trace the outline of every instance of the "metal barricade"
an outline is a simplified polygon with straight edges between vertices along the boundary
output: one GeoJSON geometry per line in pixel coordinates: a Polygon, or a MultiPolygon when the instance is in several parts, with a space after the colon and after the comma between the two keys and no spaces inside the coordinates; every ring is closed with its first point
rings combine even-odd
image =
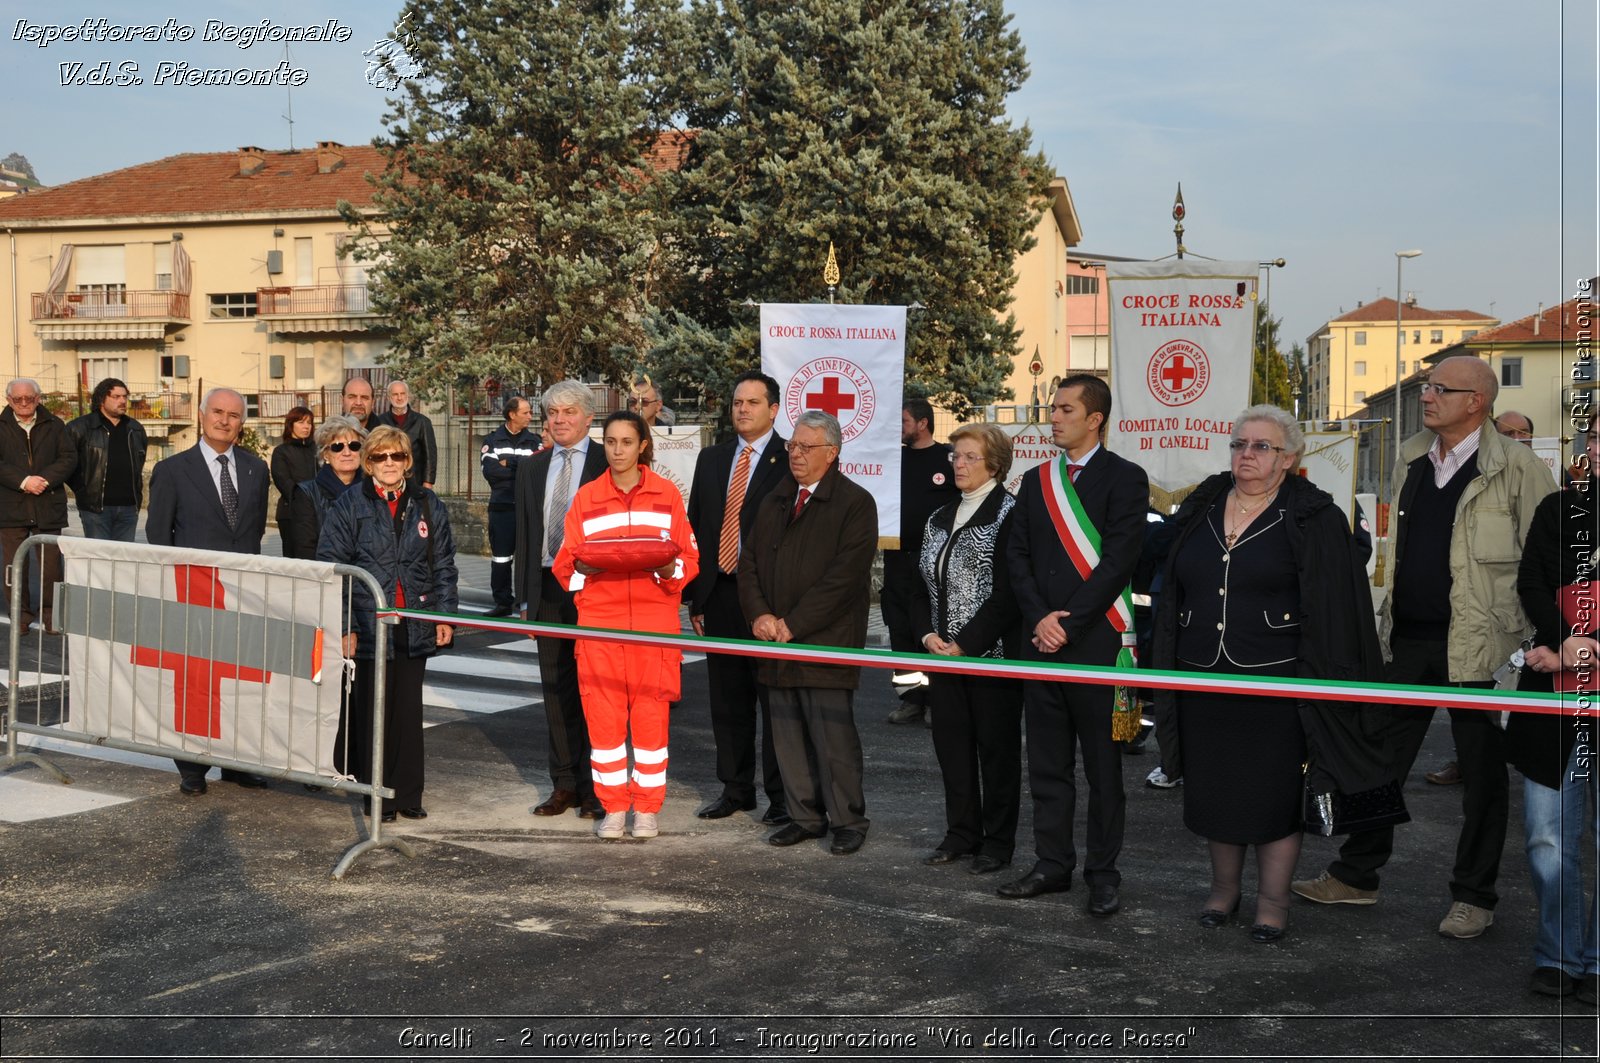
{"type": "Polygon", "coordinates": [[[362,853],[381,847],[415,855],[402,837],[384,837],[380,800],[396,796],[383,782],[385,667],[389,629],[398,618],[374,616],[370,782],[364,784],[334,765],[351,768],[349,723],[370,707],[351,704],[350,663],[344,657],[342,632],[353,630],[353,585],[362,583],[381,615],[387,607],[382,588],[368,572],[355,566],[37,534],[22,543],[7,574],[10,591],[9,681],[0,718],[6,743],[0,769],[32,762],[68,784],[67,773],[38,751],[19,749],[19,734],[173,759],[364,796],[369,804],[368,834],[345,851],[331,873],[339,879],[362,853]],[[42,558],[65,547],[65,571],[54,585],[42,558]],[[32,614],[54,622],[50,630],[24,631],[16,619],[32,614]],[[30,560],[47,578],[28,585],[30,560]],[[34,593],[41,608],[29,608],[34,593]]]}

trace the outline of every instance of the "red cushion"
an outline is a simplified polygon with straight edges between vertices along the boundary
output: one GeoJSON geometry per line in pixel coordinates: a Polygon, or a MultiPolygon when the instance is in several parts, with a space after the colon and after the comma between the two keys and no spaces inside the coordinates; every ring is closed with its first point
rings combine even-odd
{"type": "Polygon", "coordinates": [[[594,568],[610,572],[633,572],[659,569],[677,558],[681,550],[674,541],[656,538],[618,538],[587,541],[575,547],[573,553],[578,560],[594,568]]]}

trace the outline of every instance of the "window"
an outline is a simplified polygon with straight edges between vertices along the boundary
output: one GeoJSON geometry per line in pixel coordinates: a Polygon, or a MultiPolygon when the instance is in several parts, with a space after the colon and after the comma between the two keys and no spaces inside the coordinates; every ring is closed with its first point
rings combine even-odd
{"type": "Polygon", "coordinates": [[[1414,330],[1412,333],[1412,344],[1421,344],[1421,330],[1414,330]]]}
{"type": "Polygon", "coordinates": [[[1500,373],[1500,387],[1522,387],[1522,357],[1506,357],[1501,360],[1500,373]]]}
{"type": "Polygon", "coordinates": [[[244,318],[257,316],[257,292],[251,291],[240,293],[218,293],[209,295],[210,315],[214,318],[244,318]]]}
{"type": "Polygon", "coordinates": [[[1420,372],[1422,369],[1424,364],[1422,360],[1418,359],[1412,363],[1412,372],[1420,372]]]}
{"type": "Polygon", "coordinates": [[[1475,329],[1463,329],[1461,336],[1462,342],[1477,335],[1479,330],[1475,329]]]}
{"type": "Polygon", "coordinates": [[[1072,275],[1067,278],[1067,295],[1093,295],[1098,293],[1098,277],[1091,275],[1072,275]]]}
{"type": "Polygon", "coordinates": [[[1354,332],[1354,345],[1363,346],[1367,344],[1367,333],[1363,330],[1359,330],[1354,332]]]}
{"type": "Polygon", "coordinates": [[[300,286],[310,286],[314,284],[315,280],[312,255],[312,239],[308,237],[296,237],[294,243],[296,270],[296,278],[295,285],[300,286]]]}
{"type": "Polygon", "coordinates": [[[1358,360],[1353,363],[1353,375],[1364,376],[1367,372],[1367,363],[1363,360],[1358,360]]]}
{"type": "Polygon", "coordinates": [[[172,243],[153,244],[155,289],[162,291],[169,291],[173,289],[172,266],[172,243]]]}
{"type": "Polygon", "coordinates": [[[1360,390],[1354,391],[1354,399],[1356,403],[1364,403],[1366,400],[1367,392],[1360,390]]]}
{"type": "Polygon", "coordinates": [[[1398,337],[1399,345],[1404,345],[1406,342],[1406,334],[1404,330],[1400,330],[1398,337]]]}
{"type": "Polygon", "coordinates": [[[86,391],[91,391],[103,380],[109,377],[126,380],[127,376],[127,357],[119,356],[80,358],[80,379],[86,391]]]}
{"type": "Polygon", "coordinates": [[[1444,334],[1442,329],[1434,329],[1430,331],[1430,342],[1433,344],[1441,344],[1444,340],[1444,334]]]}

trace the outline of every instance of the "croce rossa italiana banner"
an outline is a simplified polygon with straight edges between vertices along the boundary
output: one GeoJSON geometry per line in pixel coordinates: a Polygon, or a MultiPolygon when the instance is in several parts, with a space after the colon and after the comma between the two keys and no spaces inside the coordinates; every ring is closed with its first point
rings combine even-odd
{"type": "Polygon", "coordinates": [[[841,472],[876,496],[880,545],[889,550],[898,547],[900,532],[900,494],[901,412],[905,350],[906,310],[905,306],[824,304],[762,304],[760,310],[762,368],[780,384],[780,405],[776,428],[783,437],[792,438],[795,421],[806,410],[822,410],[836,417],[842,429],[841,472]]]}
{"type": "Polygon", "coordinates": [[[1111,262],[1107,267],[1110,308],[1112,415],[1107,438],[1111,449],[1143,466],[1154,486],[1171,492],[1228,468],[1232,419],[1248,405],[1255,323],[1256,263],[1184,259],[1159,262],[1111,262]]]}

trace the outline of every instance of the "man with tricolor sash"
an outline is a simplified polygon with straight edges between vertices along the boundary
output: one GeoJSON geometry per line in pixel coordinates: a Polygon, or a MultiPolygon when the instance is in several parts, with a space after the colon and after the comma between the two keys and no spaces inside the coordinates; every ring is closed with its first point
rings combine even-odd
{"type": "MultiPolygon", "coordinates": [[[[1100,445],[1111,410],[1111,393],[1103,379],[1082,373],[1062,380],[1051,406],[1052,439],[1063,455],[1028,472],[1020,485],[1007,557],[1031,647],[1023,647],[1027,659],[1085,665],[1133,667],[1134,636],[1129,582],[1141,549],[1149,495],[1146,472],[1100,445]]],[[[1077,858],[1072,836],[1076,799],[1075,750],[1081,750],[1089,791],[1084,878],[1090,888],[1088,912],[1101,918],[1119,909],[1117,860],[1125,827],[1121,756],[1112,739],[1113,687],[1032,679],[1025,684],[1025,709],[1036,862],[1026,875],[997,889],[1004,898],[1029,898],[1070,889],[1077,858]]]]}

